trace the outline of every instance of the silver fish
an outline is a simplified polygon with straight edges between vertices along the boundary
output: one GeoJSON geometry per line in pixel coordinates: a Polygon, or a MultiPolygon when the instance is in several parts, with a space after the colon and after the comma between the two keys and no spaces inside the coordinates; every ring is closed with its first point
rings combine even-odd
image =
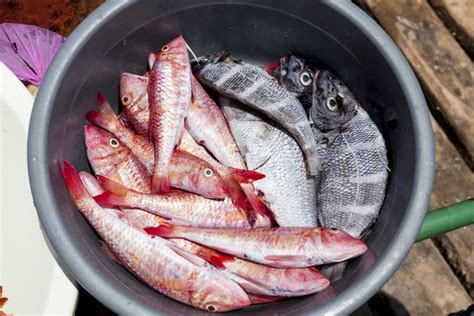
{"type": "Polygon", "coordinates": [[[263,113],[279,124],[292,135],[301,148],[305,155],[309,175],[316,175],[321,168],[321,164],[316,145],[307,116],[299,100],[280,85],[261,68],[233,59],[228,51],[213,55],[200,58],[198,63],[194,63],[193,70],[200,81],[224,95],[237,100],[263,113]]]}
{"type": "Polygon", "coordinates": [[[276,220],[280,226],[317,226],[317,215],[315,202],[316,188],[314,178],[307,176],[305,168],[304,157],[298,145],[292,137],[285,131],[246,106],[236,101],[220,96],[219,101],[223,112],[226,117],[233,135],[242,154],[249,168],[264,173],[267,177],[253,183],[256,189],[263,195],[263,199],[270,204],[276,220]]]}

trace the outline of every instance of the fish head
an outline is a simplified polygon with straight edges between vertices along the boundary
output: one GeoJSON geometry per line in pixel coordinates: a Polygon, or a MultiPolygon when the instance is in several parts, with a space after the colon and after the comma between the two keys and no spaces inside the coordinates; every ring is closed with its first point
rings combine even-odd
{"type": "MultiPolygon", "coordinates": [[[[178,36],[178,37],[169,42],[161,47],[159,54],[155,54],[155,58],[161,61],[168,60],[173,60],[178,58],[182,58],[182,56],[187,56],[187,47],[188,47],[186,42],[182,36],[178,36]]],[[[151,55],[149,61],[150,66],[154,62],[150,61],[151,55]]]]}
{"type": "Polygon", "coordinates": [[[367,246],[364,241],[361,240],[350,235],[342,230],[334,228],[320,228],[321,240],[322,247],[324,248],[325,257],[328,261],[333,262],[339,262],[347,260],[351,258],[356,257],[366,252],[367,246]]]}
{"type": "Polygon", "coordinates": [[[356,115],[359,104],[354,96],[343,82],[333,74],[326,70],[317,70],[313,82],[313,90],[312,105],[310,111],[310,115],[317,128],[322,131],[329,131],[341,127],[356,115]]]}
{"type": "Polygon", "coordinates": [[[130,111],[135,112],[139,111],[140,112],[147,110],[148,102],[140,102],[143,98],[147,97],[147,92],[148,78],[129,73],[122,73],[120,79],[120,98],[122,106],[130,111]]]}
{"type": "Polygon", "coordinates": [[[293,94],[301,100],[304,107],[311,107],[313,89],[314,71],[314,67],[305,60],[295,55],[291,54],[281,58],[278,62],[273,63],[266,66],[265,69],[270,75],[277,79],[280,85],[284,87],[288,91],[293,94]]]}
{"type": "MultiPolygon", "coordinates": [[[[213,278],[214,282],[208,282],[197,284],[196,285],[193,305],[210,312],[223,312],[243,308],[251,304],[248,296],[241,287],[221,274],[213,278]]],[[[219,273],[221,272],[215,271],[214,273],[219,273]]]]}
{"type": "Polygon", "coordinates": [[[221,51],[219,52],[202,56],[192,61],[191,64],[192,70],[197,74],[199,74],[202,70],[211,65],[214,65],[219,63],[232,62],[239,62],[239,60],[233,58],[231,52],[227,51],[221,51]]]}
{"type": "Polygon", "coordinates": [[[124,162],[129,152],[125,145],[124,145],[110,133],[96,126],[86,125],[84,128],[85,139],[87,150],[87,155],[93,169],[96,174],[107,176],[114,173],[118,165],[124,162]]]}
{"type": "Polygon", "coordinates": [[[227,197],[229,193],[225,185],[223,178],[219,175],[217,171],[208,164],[202,161],[197,167],[198,171],[191,176],[192,186],[195,188],[196,192],[200,192],[200,194],[208,198],[223,198],[227,197]]]}

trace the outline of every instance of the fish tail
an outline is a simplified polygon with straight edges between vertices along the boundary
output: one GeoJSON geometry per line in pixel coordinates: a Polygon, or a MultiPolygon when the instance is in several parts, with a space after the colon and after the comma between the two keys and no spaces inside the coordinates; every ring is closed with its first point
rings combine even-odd
{"type": "Polygon", "coordinates": [[[115,114],[110,104],[105,97],[101,92],[97,92],[97,98],[98,108],[99,112],[103,113],[107,115],[111,115],[115,117],[115,114]]]}
{"type": "Polygon", "coordinates": [[[248,170],[232,168],[228,168],[230,169],[233,176],[237,181],[237,182],[246,184],[255,181],[265,178],[265,175],[256,171],[252,170],[248,170]]]}
{"type": "Polygon", "coordinates": [[[89,194],[84,186],[77,172],[73,166],[68,161],[64,160],[63,163],[63,168],[59,168],[64,179],[65,184],[68,189],[73,200],[77,201],[91,196],[89,194]]]}
{"type": "Polygon", "coordinates": [[[213,250],[208,248],[202,247],[197,251],[196,255],[202,258],[216,267],[220,269],[226,269],[225,262],[235,261],[235,257],[221,253],[219,253],[213,250]]]}
{"type": "Polygon", "coordinates": [[[86,115],[86,119],[98,126],[107,130],[108,131],[113,133],[119,124],[121,124],[118,118],[115,114],[112,108],[103,95],[99,91],[97,95],[98,107],[98,111],[89,111],[86,115]]]}
{"type": "Polygon", "coordinates": [[[165,238],[179,237],[175,234],[176,227],[172,225],[167,222],[161,222],[159,226],[155,227],[150,227],[144,228],[145,232],[149,234],[149,235],[158,236],[165,238]]]}
{"type": "Polygon", "coordinates": [[[154,64],[155,64],[156,60],[157,59],[156,54],[152,53],[150,53],[148,59],[149,68],[152,69],[154,64]]]}
{"type": "Polygon", "coordinates": [[[282,300],[286,298],[284,297],[279,296],[275,296],[257,295],[252,293],[248,293],[251,305],[262,304],[264,304],[282,300]]]}
{"type": "Polygon", "coordinates": [[[249,203],[245,194],[241,187],[232,174],[227,174],[222,176],[225,186],[232,201],[238,208],[242,213],[248,221],[251,226],[253,226],[255,222],[256,218],[255,212],[252,207],[249,203]]]}
{"type": "Polygon", "coordinates": [[[128,204],[126,200],[126,197],[118,195],[113,194],[112,192],[106,191],[94,197],[95,201],[102,206],[107,207],[124,206],[128,206],[128,204]]]}
{"type": "Polygon", "coordinates": [[[269,74],[271,75],[280,65],[280,61],[276,61],[264,66],[264,70],[269,74]]]}
{"type": "Polygon", "coordinates": [[[275,223],[271,211],[265,204],[257,195],[251,185],[241,185],[242,188],[247,198],[253,209],[257,212],[259,219],[259,226],[264,227],[273,226],[275,223]]]}
{"type": "Polygon", "coordinates": [[[170,175],[165,176],[158,174],[154,174],[152,180],[152,193],[155,194],[165,194],[170,193],[171,190],[170,185],[170,175]]]}
{"type": "Polygon", "coordinates": [[[126,196],[127,194],[128,193],[132,191],[126,187],[106,177],[97,174],[97,178],[101,185],[103,189],[109,191],[114,194],[117,195],[122,196],[126,196]]]}

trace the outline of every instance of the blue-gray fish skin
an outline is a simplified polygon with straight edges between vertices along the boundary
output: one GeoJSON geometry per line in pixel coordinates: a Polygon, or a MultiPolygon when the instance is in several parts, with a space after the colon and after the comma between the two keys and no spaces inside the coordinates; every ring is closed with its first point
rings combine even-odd
{"type": "Polygon", "coordinates": [[[317,226],[316,190],[315,179],[306,174],[304,158],[300,148],[292,137],[278,126],[241,103],[220,95],[219,103],[242,155],[249,169],[256,170],[265,174],[264,178],[253,183],[256,189],[263,195],[263,199],[269,203],[277,223],[283,227],[299,226],[304,227],[317,226]]]}
{"type": "Polygon", "coordinates": [[[194,63],[193,68],[195,74],[201,82],[222,94],[243,103],[268,116],[290,133],[301,148],[306,158],[308,173],[313,176],[317,174],[321,167],[320,159],[316,149],[316,145],[306,113],[298,99],[281,86],[262,69],[256,66],[234,60],[227,51],[198,59],[200,63],[194,63]]]}
{"type": "Polygon", "coordinates": [[[376,219],[384,199],[388,173],[388,164],[386,148],[383,137],[377,127],[368,114],[360,105],[344,83],[328,71],[321,70],[317,72],[313,84],[314,88],[312,106],[309,112],[315,126],[314,131],[322,161],[323,169],[318,178],[317,199],[317,206],[319,210],[319,221],[322,226],[340,228],[354,237],[361,237],[376,219]]]}

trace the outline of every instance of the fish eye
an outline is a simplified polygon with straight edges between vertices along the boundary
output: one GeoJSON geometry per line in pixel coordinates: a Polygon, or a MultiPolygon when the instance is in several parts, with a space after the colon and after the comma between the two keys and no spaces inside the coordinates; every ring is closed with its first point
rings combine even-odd
{"type": "Polygon", "coordinates": [[[169,50],[169,48],[166,44],[165,46],[163,46],[161,50],[165,52],[169,50]]]}
{"type": "Polygon", "coordinates": [[[313,81],[312,74],[307,71],[305,71],[301,73],[299,79],[300,83],[304,86],[309,86],[312,82],[313,81]]]}
{"type": "Polygon", "coordinates": [[[210,311],[214,311],[217,309],[212,305],[208,305],[207,304],[206,309],[210,311]]]}
{"type": "Polygon", "coordinates": [[[120,145],[119,144],[118,140],[117,140],[113,138],[109,140],[109,142],[112,147],[116,148],[120,145]]]}
{"type": "Polygon", "coordinates": [[[330,230],[333,231],[337,231],[337,228],[335,227],[330,227],[330,230]]]}
{"type": "Polygon", "coordinates": [[[327,109],[333,112],[337,110],[338,108],[338,103],[334,97],[329,97],[326,101],[326,105],[327,109]]]}
{"type": "Polygon", "coordinates": [[[204,168],[204,172],[203,170],[205,176],[207,177],[211,177],[213,175],[213,171],[211,169],[207,168],[205,170],[204,168]]]}
{"type": "Polygon", "coordinates": [[[131,101],[131,98],[128,96],[126,95],[122,97],[122,102],[124,105],[128,105],[131,101]]]}

